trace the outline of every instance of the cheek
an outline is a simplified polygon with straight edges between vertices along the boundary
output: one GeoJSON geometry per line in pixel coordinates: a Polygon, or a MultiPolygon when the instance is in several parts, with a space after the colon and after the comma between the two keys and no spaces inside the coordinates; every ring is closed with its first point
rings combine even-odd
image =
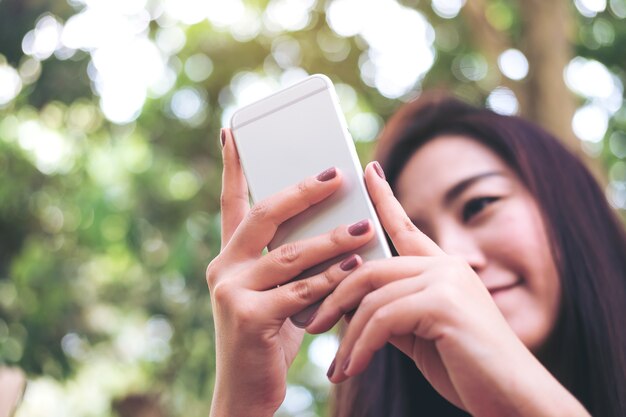
{"type": "Polygon", "coordinates": [[[512,296],[502,302],[495,300],[503,314],[513,329],[528,347],[537,347],[545,341],[555,326],[560,302],[560,283],[541,217],[538,211],[533,205],[511,204],[504,210],[500,210],[493,217],[484,231],[484,251],[491,265],[501,273],[512,274],[523,279],[523,283],[512,296]]]}

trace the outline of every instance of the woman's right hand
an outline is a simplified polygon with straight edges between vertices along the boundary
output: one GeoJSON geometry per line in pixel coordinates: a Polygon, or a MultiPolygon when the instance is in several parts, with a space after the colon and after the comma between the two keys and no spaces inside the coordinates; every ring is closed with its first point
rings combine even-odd
{"type": "Polygon", "coordinates": [[[262,256],[262,251],[272,239],[280,224],[326,198],[338,189],[341,183],[341,174],[338,170],[330,169],[283,191],[249,208],[247,187],[230,130],[223,129],[223,156],[224,165],[221,204],[222,222],[222,251],[208,266],[206,276],[211,296],[216,335],[216,377],[211,416],[272,416],[283,400],[286,392],[286,375],[302,341],[304,330],[296,327],[288,318],[329,294],[341,281],[361,264],[361,258],[348,254],[369,241],[374,236],[370,221],[339,227],[322,236],[283,245],[262,256]],[[347,252],[345,261],[331,267],[322,273],[299,281],[288,282],[303,271],[315,265],[347,252]]]}

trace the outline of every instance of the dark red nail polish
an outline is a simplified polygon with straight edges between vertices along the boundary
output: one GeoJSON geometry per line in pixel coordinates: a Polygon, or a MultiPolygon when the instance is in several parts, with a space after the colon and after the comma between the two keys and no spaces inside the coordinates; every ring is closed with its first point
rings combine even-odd
{"type": "Polygon", "coordinates": [[[315,311],[306,321],[304,324],[304,327],[307,327],[313,322],[317,315],[317,311],[315,311]]]}
{"type": "Polygon", "coordinates": [[[334,358],[327,372],[327,377],[330,378],[331,378],[334,372],[335,366],[335,360],[334,358]]]}
{"type": "Polygon", "coordinates": [[[377,174],[383,179],[385,179],[386,178],[383,170],[381,166],[378,162],[379,161],[374,161],[373,166],[377,174]]]}
{"type": "Polygon", "coordinates": [[[345,374],[345,372],[348,368],[350,364],[350,357],[348,357],[342,368],[342,370],[345,374]]]}
{"type": "Polygon", "coordinates": [[[335,177],[336,175],[336,168],[332,167],[322,172],[317,176],[317,180],[324,182],[329,180],[335,177]]]}
{"type": "Polygon", "coordinates": [[[368,232],[370,228],[370,225],[369,220],[366,219],[358,222],[350,226],[348,229],[349,234],[353,236],[359,236],[364,234],[368,232]]]}
{"type": "Polygon", "coordinates": [[[344,260],[340,263],[340,268],[344,271],[349,271],[353,269],[357,266],[358,262],[357,256],[354,254],[344,260]]]}
{"type": "Polygon", "coordinates": [[[224,129],[220,129],[220,139],[222,147],[226,146],[225,145],[225,141],[226,139],[225,135],[225,131],[224,129]]]}

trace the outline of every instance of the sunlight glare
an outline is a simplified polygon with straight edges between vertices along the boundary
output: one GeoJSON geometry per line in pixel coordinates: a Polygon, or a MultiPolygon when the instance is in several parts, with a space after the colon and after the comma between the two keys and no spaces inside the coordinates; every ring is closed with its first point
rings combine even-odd
{"type": "Polygon", "coordinates": [[[268,5],[265,12],[266,17],[270,27],[276,27],[282,31],[295,31],[300,30],[306,27],[310,21],[310,11],[315,4],[315,0],[272,0],[268,5]]]}
{"type": "Polygon", "coordinates": [[[434,63],[435,54],[433,46],[434,30],[420,12],[403,6],[392,0],[375,0],[368,2],[361,2],[357,0],[336,0],[327,8],[327,17],[328,23],[334,32],[341,36],[347,37],[359,34],[369,45],[367,57],[361,61],[361,77],[369,85],[373,85],[387,98],[398,98],[410,92],[434,63]]]}

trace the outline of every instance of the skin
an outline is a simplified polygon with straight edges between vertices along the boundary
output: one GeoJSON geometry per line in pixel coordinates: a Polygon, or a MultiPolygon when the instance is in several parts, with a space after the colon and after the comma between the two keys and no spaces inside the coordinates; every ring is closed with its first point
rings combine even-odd
{"type": "Polygon", "coordinates": [[[432,239],[445,253],[463,258],[473,269],[487,288],[499,309],[513,330],[526,346],[534,350],[539,349],[553,330],[557,318],[561,291],[557,270],[549,248],[548,238],[538,206],[517,176],[495,153],[477,141],[460,136],[445,136],[425,144],[409,161],[398,181],[398,200],[414,223],[432,239]],[[450,199],[446,199],[446,194],[459,184],[464,187],[450,199]],[[419,182],[420,178],[430,178],[419,182]]]}
{"type": "Polygon", "coordinates": [[[299,243],[287,249],[278,248],[263,257],[260,252],[271,239],[277,225],[333,193],[341,184],[341,174],[323,183],[312,178],[249,209],[247,201],[247,190],[229,131],[224,148],[224,177],[222,201],[223,252],[206,269],[213,305],[216,330],[217,374],[211,416],[272,416],[285,396],[287,370],[294,358],[302,338],[302,330],[294,327],[287,317],[330,293],[306,330],[316,334],[327,330],[356,308],[328,375],[335,384],[365,370],[374,352],[390,342],[409,356],[432,384],[446,399],[475,416],[588,416],[585,410],[534,357],[528,348],[540,347],[554,325],[560,293],[543,226],[535,204],[508,169],[489,149],[468,138],[438,138],[421,148],[412,158],[399,181],[399,201],[371,163],[365,170],[366,183],[383,225],[400,256],[361,264],[346,272],[334,265],[325,274],[295,283],[286,283],[304,268],[343,253],[347,254],[372,238],[372,231],[357,237],[349,236],[345,225],[324,236],[299,243]],[[468,224],[458,221],[458,206],[477,187],[499,187],[501,201],[482,202],[468,224]],[[444,205],[442,195],[461,180],[495,169],[502,175],[485,177],[444,205]],[[416,227],[411,216],[432,238],[416,227]],[[514,242],[528,239],[534,243],[514,242]],[[422,167],[431,163],[430,171],[422,167]]]}

